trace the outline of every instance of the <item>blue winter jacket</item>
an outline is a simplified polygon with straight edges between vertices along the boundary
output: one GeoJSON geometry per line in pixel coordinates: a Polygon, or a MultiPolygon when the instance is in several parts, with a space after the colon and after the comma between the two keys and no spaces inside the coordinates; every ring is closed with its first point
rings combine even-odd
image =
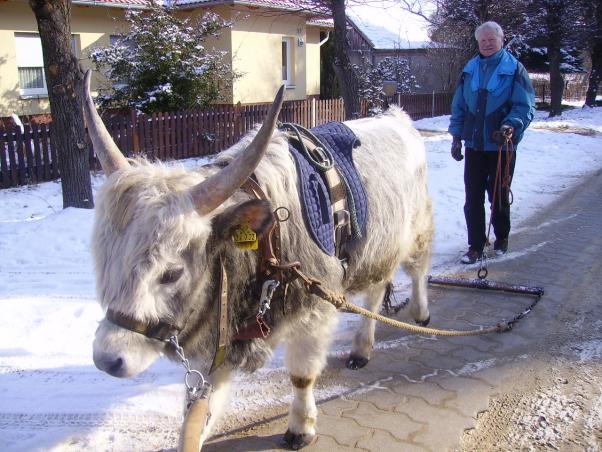
{"type": "Polygon", "coordinates": [[[455,137],[459,137],[465,141],[465,147],[479,150],[494,151],[498,150],[498,144],[492,140],[492,133],[500,128],[504,123],[514,127],[513,144],[518,144],[533,117],[535,108],[535,100],[533,87],[524,66],[503,48],[500,61],[492,73],[484,89],[479,89],[480,81],[479,61],[482,57],[478,55],[470,60],[464,68],[452,101],[452,111],[448,132],[455,137]]]}

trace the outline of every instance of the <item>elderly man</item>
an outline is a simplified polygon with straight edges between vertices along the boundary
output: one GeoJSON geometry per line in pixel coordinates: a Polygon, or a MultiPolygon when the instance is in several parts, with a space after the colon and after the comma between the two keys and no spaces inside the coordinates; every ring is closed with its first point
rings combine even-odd
{"type": "Polygon", "coordinates": [[[485,192],[487,192],[492,211],[491,220],[495,234],[494,250],[498,256],[507,252],[510,227],[510,211],[509,190],[516,160],[516,148],[534,115],[534,90],[524,66],[503,48],[503,31],[496,22],[485,22],[476,29],[475,35],[479,48],[479,54],[470,60],[464,68],[452,101],[452,113],[448,130],[453,137],[451,152],[453,158],[458,161],[462,160],[462,140],[464,140],[466,158],[464,170],[465,198],[464,210],[468,233],[468,250],[463,256],[461,262],[471,264],[482,258],[483,251],[487,238],[485,229],[485,192]],[[494,203],[494,187],[498,165],[501,171],[494,203]],[[511,138],[512,144],[508,147],[507,138],[511,138]]]}

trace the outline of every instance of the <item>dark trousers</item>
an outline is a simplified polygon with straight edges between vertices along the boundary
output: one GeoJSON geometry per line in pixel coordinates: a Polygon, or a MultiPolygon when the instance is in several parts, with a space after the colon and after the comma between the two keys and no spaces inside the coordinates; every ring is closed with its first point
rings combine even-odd
{"type": "MultiPolygon", "coordinates": [[[[465,199],[464,210],[468,233],[468,243],[471,250],[482,252],[486,242],[486,227],[488,223],[485,218],[485,192],[487,192],[489,203],[493,202],[493,192],[498,161],[498,151],[476,151],[472,149],[466,149],[466,154],[464,171],[465,199]]],[[[495,235],[497,240],[507,239],[510,231],[510,206],[508,189],[501,188],[501,195],[498,187],[495,203],[492,207],[493,213],[491,220],[495,235]]],[[[506,151],[502,151],[500,176],[502,181],[506,172],[506,151]]],[[[514,172],[516,153],[512,151],[509,172],[511,181],[514,172]]]]}

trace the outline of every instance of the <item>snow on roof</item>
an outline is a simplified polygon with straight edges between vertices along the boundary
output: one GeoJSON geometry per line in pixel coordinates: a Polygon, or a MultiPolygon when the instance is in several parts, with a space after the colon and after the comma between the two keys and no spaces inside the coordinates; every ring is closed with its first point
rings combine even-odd
{"type": "Polygon", "coordinates": [[[387,0],[375,0],[355,4],[350,2],[346,9],[347,16],[353,23],[371,42],[375,49],[412,49],[428,47],[430,41],[428,34],[428,23],[422,18],[403,9],[398,2],[387,0]]]}
{"type": "MultiPolygon", "coordinates": [[[[230,4],[260,6],[276,9],[292,11],[306,11],[314,13],[318,12],[323,13],[326,11],[323,7],[320,7],[310,0],[156,0],[157,4],[168,5],[183,8],[187,8],[205,5],[226,4],[230,4]]],[[[148,5],[147,0],[74,0],[75,4],[98,6],[109,6],[127,8],[142,8],[148,5]]]]}
{"type": "MultiPolygon", "coordinates": [[[[261,6],[278,9],[298,11],[301,10],[313,12],[318,11],[325,12],[324,7],[317,6],[316,3],[309,0],[175,0],[171,0],[172,4],[183,7],[186,6],[207,4],[226,3],[230,3],[240,5],[246,5],[261,6]]],[[[170,0],[164,0],[164,3],[168,3],[170,0]]]]}
{"type": "Polygon", "coordinates": [[[75,4],[91,6],[100,6],[128,8],[144,8],[148,5],[146,0],[73,0],[74,5],[75,4]]]}

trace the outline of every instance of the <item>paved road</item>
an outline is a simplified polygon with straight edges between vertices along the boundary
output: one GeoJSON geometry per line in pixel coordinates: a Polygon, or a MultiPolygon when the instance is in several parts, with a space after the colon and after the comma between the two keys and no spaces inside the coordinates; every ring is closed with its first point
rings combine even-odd
{"type": "MultiPolygon", "coordinates": [[[[377,327],[378,345],[370,362],[364,369],[353,371],[344,368],[344,356],[332,357],[317,387],[344,383],[345,393],[319,403],[318,438],[306,451],[392,451],[493,450],[602,450],[602,259],[602,171],[598,171],[547,209],[534,217],[511,235],[510,251],[506,257],[490,262],[490,279],[544,287],[546,293],[533,312],[509,333],[459,338],[411,337],[404,332],[384,326],[377,327]]],[[[494,324],[519,312],[531,302],[530,298],[475,290],[430,288],[432,327],[470,329],[480,325],[494,324]]],[[[274,410],[272,418],[212,439],[204,451],[257,451],[282,450],[281,436],[286,429],[286,415],[283,407],[274,410]]],[[[469,273],[453,275],[474,278],[476,269],[472,268],[469,273]]]]}

